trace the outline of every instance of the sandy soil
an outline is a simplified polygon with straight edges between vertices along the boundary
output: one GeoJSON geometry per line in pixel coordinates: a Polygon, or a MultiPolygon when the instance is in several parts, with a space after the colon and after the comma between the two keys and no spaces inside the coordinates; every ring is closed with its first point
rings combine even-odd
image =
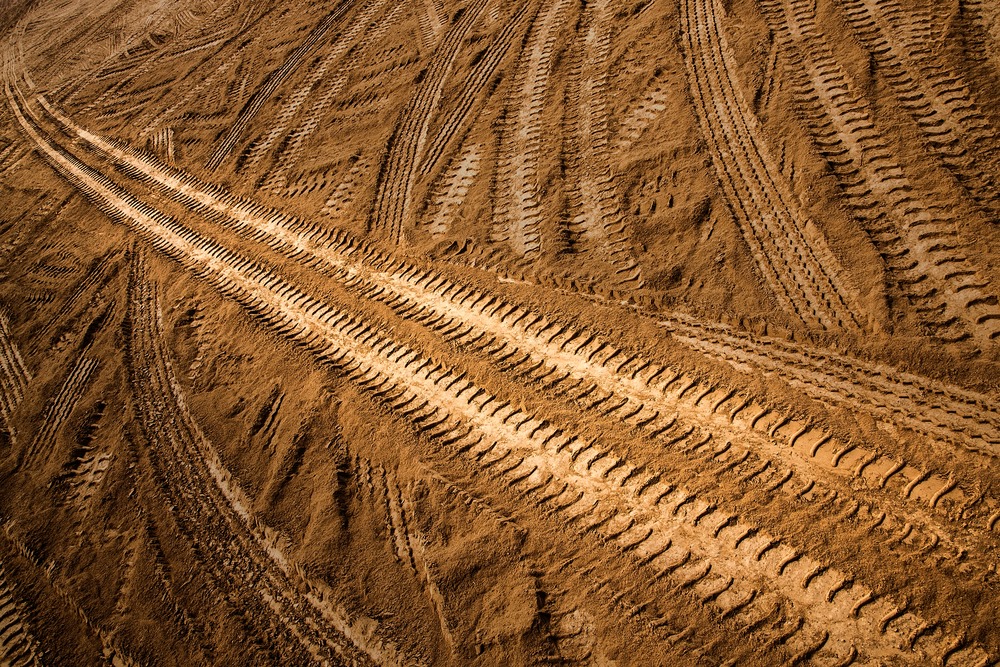
{"type": "Polygon", "coordinates": [[[0,665],[929,665],[1000,666],[1000,281],[1000,5],[986,0],[634,0],[248,2],[244,0],[8,0],[0,3],[3,92],[0,126],[0,665]]]}

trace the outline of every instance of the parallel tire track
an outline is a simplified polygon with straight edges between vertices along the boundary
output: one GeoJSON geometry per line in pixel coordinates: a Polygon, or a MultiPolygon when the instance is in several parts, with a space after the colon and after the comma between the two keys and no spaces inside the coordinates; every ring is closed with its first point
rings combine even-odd
{"type": "Polygon", "coordinates": [[[323,116],[346,85],[348,78],[358,67],[362,57],[366,54],[372,45],[378,44],[402,12],[404,5],[396,4],[393,8],[383,14],[374,25],[368,25],[365,34],[355,48],[346,55],[355,61],[344,67],[319,87],[319,91],[304,117],[288,136],[287,140],[278,152],[274,167],[265,179],[265,187],[271,190],[287,186],[288,174],[296,165],[302,156],[308,141],[321,126],[323,116]]]}
{"type": "Polygon", "coordinates": [[[22,456],[22,466],[27,469],[33,467],[40,462],[44,463],[61,429],[87,391],[89,381],[99,365],[96,359],[80,355],[76,362],[67,374],[59,390],[46,406],[41,418],[41,425],[35,437],[22,456]]]}
{"type": "MultiPolygon", "coordinates": [[[[792,654],[830,655],[853,661],[858,655],[857,646],[905,654],[910,643],[892,637],[911,636],[921,655],[960,656],[962,665],[984,656],[980,648],[961,642],[857,582],[798,551],[666,479],[648,466],[637,466],[594,443],[584,443],[553,423],[523,412],[476,386],[459,369],[450,369],[392,341],[374,327],[315,301],[267,271],[220,248],[158,214],[142,222],[155,245],[236,299],[270,325],[334,365],[455,455],[498,475],[513,487],[528,483],[524,492],[568,514],[569,524],[580,522],[585,533],[596,531],[622,550],[654,563],[665,555],[663,576],[674,576],[678,590],[704,590],[704,602],[727,616],[757,618],[774,594],[805,618],[780,639],[792,654]],[[753,593],[734,583],[747,577],[746,567],[767,583],[768,594],[753,593]],[[814,618],[823,618],[824,630],[811,625],[814,618]],[[683,552],[670,551],[680,544],[683,552]]],[[[459,288],[431,274],[376,257],[375,262],[421,284],[434,283],[461,292],[455,303],[493,313],[504,311],[510,319],[502,327],[525,344],[545,350],[541,363],[531,365],[548,376],[543,359],[574,356],[567,348],[588,348],[596,338],[540,317],[531,318],[523,328],[513,328],[531,314],[478,292],[459,288]]],[[[603,357],[588,372],[605,374],[611,384],[666,386],[683,396],[698,382],[664,375],[665,370],[599,342],[587,355],[603,357]]],[[[606,415],[619,411],[628,401],[608,407],[596,383],[579,394],[606,415]]],[[[707,396],[714,409],[734,396],[734,391],[713,399],[711,387],[699,392],[695,405],[707,396]]],[[[505,355],[514,367],[531,361],[529,355],[521,362],[516,348],[505,355]]],[[[627,412],[647,423],[657,419],[630,405],[627,412]]],[[[486,338],[485,347],[507,349],[509,344],[486,338]]],[[[764,409],[749,419],[756,426],[771,412],[764,409]]],[[[772,435],[789,423],[788,418],[774,421],[772,435]]],[[[126,208],[133,217],[142,213],[139,203],[126,208]]],[[[454,332],[468,328],[459,323],[443,324],[454,332]]],[[[751,406],[745,401],[734,410],[739,413],[751,406]]],[[[686,448],[704,448],[707,442],[695,442],[686,448]]],[[[673,425],[669,422],[659,427],[661,433],[673,425]]]]}
{"type": "MultiPolygon", "coordinates": [[[[804,488],[831,486],[845,491],[843,472],[865,464],[855,473],[882,497],[872,514],[881,511],[901,525],[910,523],[899,513],[898,500],[910,501],[912,510],[921,515],[927,506],[943,518],[951,507],[974,504],[962,512],[969,521],[962,530],[944,525],[938,518],[926,517],[928,540],[936,534],[952,556],[971,548],[964,533],[969,530],[977,542],[992,533],[1000,506],[995,499],[977,498],[973,491],[947,471],[934,473],[919,465],[880,456],[863,446],[838,440],[823,430],[781,411],[762,406],[741,395],[628,353],[585,329],[548,318],[483,291],[471,289],[383,254],[341,232],[333,233],[217,191],[188,176],[154,164],[149,156],[131,154],[77,128],[75,132],[115,159],[123,171],[159,184],[173,198],[243,235],[299,261],[317,266],[363,297],[384,302],[401,315],[493,359],[504,370],[538,383],[550,394],[567,396],[589,410],[635,425],[675,447],[688,448],[730,441],[745,443],[722,451],[732,458],[743,452],[765,465],[755,468],[759,481],[801,497],[789,482],[800,477],[804,488]]],[[[718,466],[717,457],[707,456],[706,465],[718,466]]],[[[736,474],[731,466],[722,468],[719,474],[736,474]]]]}
{"type": "Polygon", "coordinates": [[[820,233],[814,231],[768,151],[763,133],[734,77],[736,66],[723,33],[718,0],[684,0],[682,4],[683,48],[696,113],[711,151],[712,159],[734,216],[760,270],[782,307],[804,324],[812,328],[858,330],[864,319],[854,302],[854,296],[843,282],[842,270],[820,233]]]}
{"type": "Polygon", "coordinates": [[[541,157],[542,138],[541,133],[542,115],[545,104],[553,49],[566,12],[570,3],[566,0],[551,0],[540,8],[532,26],[513,80],[513,92],[505,107],[504,124],[496,175],[496,198],[499,204],[492,232],[493,241],[507,246],[518,258],[533,259],[541,252],[541,221],[538,165],[541,157]]]}
{"type": "Polygon", "coordinates": [[[445,85],[466,37],[477,22],[489,0],[474,0],[464,10],[463,14],[445,35],[434,52],[415,93],[404,109],[390,140],[385,159],[381,169],[370,224],[374,232],[394,242],[398,242],[413,213],[412,196],[417,174],[417,168],[425,149],[431,121],[440,104],[445,85]]]}
{"type": "Polygon", "coordinates": [[[862,219],[869,234],[903,292],[913,301],[922,320],[939,336],[951,340],[972,336],[978,344],[989,344],[1000,335],[1000,303],[964,250],[965,246],[956,229],[957,221],[947,207],[934,202],[941,198],[934,192],[921,192],[911,183],[875,122],[869,104],[865,102],[850,77],[839,64],[816,23],[815,9],[805,0],[765,0],[760,4],[787,53],[786,72],[794,82],[801,113],[813,130],[814,143],[829,161],[857,216],[862,219]]]}
{"type": "Polygon", "coordinates": [[[456,102],[451,112],[443,121],[424,157],[420,169],[422,175],[426,176],[434,173],[446,150],[453,140],[465,127],[472,115],[477,102],[481,101],[481,93],[493,79],[499,66],[505,58],[516,38],[523,34],[525,25],[530,15],[529,9],[530,3],[524,3],[507,22],[490,44],[482,55],[472,71],[467,75],[462,89],[456,96],[456,102]]]}
{"type": "Polygon", "coordinates": [[[275,92],[319,43],[323,40],[329,31],[353,6],[353,0],[341,0],[337,6],[322,18],[303,43],[296,47],[288,56],[280,67],[269,74],[246,102],[231,125],[222,136],[216,148],[206,163],[206,168],[214,172],[229,156],[249,124],[275,92]]]}
{"type": "Polygon", "coordinates": [[[164,342],[160,312],[155,293],[142,264],[136,263],[130,278],[129,351],[130,381],[145,435],[176,508],[180,524],[199,548],[208,552],[208,558],[219,570],[218,579],[236,583],[239,598],[259,597],[277,625],[281,627],[316,660],[331,660],[350,665],[397,664],[377,643],[370,647],[340,608],[302,578],[299,568],[282,553],[275,535],[251,513],[252,501],[242,492],[191,415],[164,342]],[[221,541],[212,534],[225,535],[221,541]],[[306,582],[306,594],[300,591],[306,582]]]}
{"type": "Polygon", "coordinates": [[[312,351],[322,361],[341,368],[346,376],[416,425],[422,433],[455,456],[501,479],[562,516],[576,530],[602,536],[609,546],[659,573],[653,581],[670,580],[676,593],[692,594],[723,617],[737,619],[748,632],[761,632],[761,623],[786,606],[791,625],[772,638],[771,647],[800,660],[812,659],[855,661],[860,652],[893,656],[934,656],[967,665],[985,656],[980,648],[956,639],[840,572],[786,546],[762,530],[725,513],[654,472],[637,467],[594,443],[585,443],[546,420],[526,414],[466,379],[464,375],[397,343],[371,325],[314,300],[260,265],[248,261],[187,230],[47,142],[16,108],[19,121],[55,166],[153,245],[231,297],[284,336],[312,351]],[[749,589],[749,581],[759,582],[763,589],[749,589]],[[914,635],[913,649],[906,638],[914,635]]]}
{"type": "MultiPolygon", "coordinates": [[[[934,54],[935,47],[927,30],[919,28],[921,22],[911,22],[905,18],[906,14],[895,0],[843,0],[843,11],[849,24],[880,66],[884,77],[896,94],[897,99],[924,133],[926,143],[975,200],[995,221],[1000,220],[1000,185],[995,174],[1000,161],[1000,143],[961,75],[941,62],[934,54]]],[[[935,22],[928,18],[927,29],[935,22]]]]}
{"type": "MultiPolygon", "coordinates": [[[[340,71],[350,70],[350,66],[342,62],[363,30],[367,29],[373,17],[385,5],[385,0],[370,0],[350,21],[340,33],[332,46],[327,49],[322,58],[311,67],[304,79],[283,103],[267,134],[249,147],[247,153],[247,158],[243,163],[244,169],[254,169],[263,160],[274,145],[287,131],[302,106],[322,83],[329,70],[340,64],[340,71]]],[[[345,77],[339,73],[334,75],[339,85],[334,86],[324,85],[325,89],[334,88],[339,91],[345,77]]]]}
{"type": "Polygon", "coordinates": [[[1000,457],[1000,406],[993,398],[909,373],[901,372],[886,366],[867,363],[828,351],[809,348],[782,340],[740,333],[720,325],[709,325],[684,316],[676,315],[662,322],[675,338],[707,355],[741,367],[748,366],[779,375],[815,399],[831,404],[855,406],[859,400],[884,419],[923,434],[931,440],[942,439],[994,457],[1000,457]]]}

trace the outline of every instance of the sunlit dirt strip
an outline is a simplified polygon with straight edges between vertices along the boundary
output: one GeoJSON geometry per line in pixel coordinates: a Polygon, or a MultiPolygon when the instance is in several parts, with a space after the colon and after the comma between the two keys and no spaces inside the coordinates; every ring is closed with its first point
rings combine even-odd
{"type": "Polygon", "coordinates": [[[417,176],[417,167],[425,149],[431,120],[441,101],[445,85],[467,36],[490,0],[473,0],[458,20],[447,32],[431,56],[431,62],[421,81],[417,84],[415,93],[404,109],[390,140],[386,157],[380,173],[378,187],[370,223],[374,232],[394,242],[399,242],[403,230],[411,223],[412,192],[417,176]]]}
{"type": "Polygon", "coordinates": [[[796,91],[803,115],[815,121],[814,141],[830,162],[857,215],[865,219],[869,232],[897,281],[914,302],[923,321],[941,327],[954,327],[965,336],[972,334],[980,345],[1000,337],[1000,308],[973,262],[965,255],[954,217],[945,206],[935,205],[936,193],[915,189],[873,119],[869,106],[838,62],[816,23],[815,11],[809,2],[781,1],[762,2],[763,11],[787,53],[786,71],[797,84],[796,91]]]}
{"type": "Polygon", "coordinates": [[[223,466],[211,442],[206,438],[191,414],[163,338],[161,313],[154,289],[145,275],[145,264],[136,261],[129,282],[129,367],[134,395],[139,404],[139,417],[153,455],[157,460],[185,531],[200,548],[210,552],[207,560],[221,571],[217,574],[222,581],[235,580],[243,595],[259,595],[285,628],[317,661],[333,659],[355,665],[402,665],[392,650],[365,636],[365,632],[351,625],[346,612],[330,601],[333,593],[304,578],[301,569],[283,554],[278,537],[250,511],[252,504],[223,466]],[[218,532],[229,539],[219,540],[218,532]]]}
{"type": "Polygon", "coordinates": [[[975,201],[996,220],[1000,213],[1000,185],[995,174],[1000,158],[1000,145],[996,138],[996,130],[990,125],[960,74],[933,56],[933,46],[922,42],[905,19],[899,19],[906,14],[894,0],[842,0],[843,11],[850,25],[880,67],[884,79],[895,93],[900,103],[911,115],[924,134],[927,143],[945,165],[966,188],[975,201]]]}
{"type": "Polygon", "coordinates": [[[354,0],[341,0],[340,4],[322,18],[303,43],[294,49],[279,68],[271,72],[249,98],[221,139],[206,164],[207,170],[214,171],[227,159],[248,125],[280,86],[298,67],[320,41],[324,39],[329,31],[355,4],[354,0]]]}
{"type": "Polygon", "coordinates": [[[801,661],[811,657],[852,661],[859,657],[895,656],[901,659],[929,655],[949,660],[949,664],[976,664],[986,658],[982,650],[942,631],[843,575],[781,544],[770,535],[733,517],[716,514],[713,507],[649,471],[641,470],[593,444],[585,444],[555,426],[524,413],[480,389],[462,375],[387,339],[367,325],[310,298],[264,269],[206,241],[117,188],[110,181],[52,147],[16,110],[19,120],[53,164],[153,244],[238,301],[279,332],[313,351],[319,359],[343,368],[346,374],[446,447],[503,477],[513,486],[526,483],[530,493],[554,483],[563,485],[544,499],[576,519],[598,519],[590,526],[619,548],[663,570],[663,576],[679,576],[679,591],[711,582],[704,601],[730,616],[747,609],[752,618],[773,594],[808,617],[783,639],[787,650],[801,661]],[[771,592],[753,596],[743,581],[759,581],[771,592]],[[670,548],[680,545],[687,554],[682,570],[670,548]]]}
{"type": "Polygon", "coordinates": [[[805,216],[767,149],[763,133],[734,77],[737,70],[720,22],[717,0],[684,0],[681,4],[683,48],[695,110],[728,202],[757,265],[783,308],[806,325],[814,328],[858,330],[862,325],[862,318],[852,294],[842,282],[843,271],[821,234],[805,216]]]}
{"type": "Polygon", "coordinates": [[[504,126],[496,172],[496,187],[499,204],[491,235],[495,242],[506,244],[519,257],[533,258],[541,251],[541,217],[539,197],[538,168],[541,146],[542,115],[545,103],[553,48],[565,13],[569,5],[568,0],[548,0],[548,4],[539,8],[517,66],[511,98],[505,106],[504,126]]]}
{"type": "Polygon", "coordinates": [[[2,566],[0,566],[0,664],[11,667],[24,667],[41,665],[37,643],[31,633],[29,625],[19,603],[15,597],[2,566]]]}
{"type": "Polygon", "coordinates": [[[296,260],[324,268],[363,297],[385,302],[400,314],[492,357],[498,363],[542,383],[548,392],[569,395],[589,409],[639,427],[676,445],[681,423],[696,425],[680,438],[738,442],[766,460],[778,461],[792,469],[786,473],[773,466],[762,479],[774,477],[776,486],[785,487],[794,477],[811,487],[818,472],[835,488],[853,475],[861,477],[882,496],[881,511],[895,517],[900,499],[910,501],[909,517],[922,516],[932,534],[945,536],[953,552],[982,549],[966,543],[959,533],[992,533],[1000,516],[1000,502],[981,497],[965,513],[967,522],[960,532],[927,515],[926,508],[947,515],[947,505],[967,506],[976,495],[947,472],[938,474],[919,465],[881,455],[857,443],[844,443],[818,428],[751,401],[738,392],[714,387],[696,378],[643,360],[640,356],[626,353],[585,329],[547,318],[481,291],[473,290],[384,255],[340,233],[332,233],[236,197],[159,164],[150,156],[118,147],[79,127],[39,98],[47,109],[69,131],[110,156],[124,173],[154,182],[185,205],[296,260]]]}
{"type": "Polygon", "coordinates": [[[933,438],[959,443],[972,450],[1000,457],[1000,406],[994,398],[880,365],[869,364],[828,351],[809,348],[778,339],[742,334],[722,326],[709,326],[690,318],[676,315],[662,322],[675,338],[707,355],[747,368],[755,368],[776,373],[812,397],[827,403],[856,406],[859,401],[884,418],[933,438]]]}
{"type": "MultiPolygon", "coordinates": [[[[177,225],[150,207],[135,201],[127,194],[114,186],[109,180],[63,154],[41,137],[21,112],[8,84],[6,93],[19,122],[48,160],[71,182],[94,199],[102,208],[129,223],[133,229],[161,250],[178,259],[188,256],[187,251],[193,252],[192,257],[207,256],[206,252],[195,250],[194,244],[182,237],[195,238],[189,231],[175,231],[177,225]]],[[[313,595],[295,599],[296,586],[286,586],[271,589],[262,595],[263,600],[294,635],[314,654],[324,654],[324,646],[343,659],[350,659],[349,664],[364,665],[368,664],[397,665],[403,663],[384,648],[356,642],[358,633],[346,620],[346,614],[327,601],[313,595]],[[294,627],[292,609],[307,615],[304,626],[294,627]],[[321,636],[324,645],[316,646],[309,639],[315,633],[321,636]]],[[[264,549],[269,562],[257,563],[263,570],[274,575],[276,569],[287,577],[290,564],[274,549],[264,549]]],[[[234,495],[232,509],[248,524],[252,518],[244,511],[240,512],[234,495]]],[[[213,263],[194,265],[201,272],[212,270],[213,263]]],[[[227,285],[221,273],[214,282],[218,285],[227,285]]],[[[222,471],[215,471],[216,481],[221,479],[222,471]]],[[[228,256],[226,251],[213,248],[221,255],[228,256]]],[[[215,260],[213,265],[223,265],[222,260],[215,260]]],[[[256,305],[261,308],[264,302],[257,300],[256,305]]]]}

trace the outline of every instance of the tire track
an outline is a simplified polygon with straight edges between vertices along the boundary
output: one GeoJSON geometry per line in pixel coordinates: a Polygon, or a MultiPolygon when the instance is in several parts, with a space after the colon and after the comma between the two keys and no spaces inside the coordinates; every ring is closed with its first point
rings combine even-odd
{"type": "Polygon", "coordinates": [[[2,566],[0,566],[0,664],[11,667],[41,666],[40,654],[37,643],[32,635],[26,615],[9,582],[2,566]]]}
{"type": "Polygon", "coordinates": [[[36,574],[35,581],[47,585],[72,616],[79,619],[87,633],[98,641],[102,648],[102,655],[112,667],[139,667],[139,663],[132,659],[129,654],[121,649],[111,632],[93,620],[76,599],[57,578],[57,564],[43,559],[25,544],[24,538],[19,534],[19,528],[14,520],[3,517],[2,534],[0,539],[11,545],[11,552],[28,563],[36,574]]]}
{"type": "Polygon", "coordinates": [[[119,268],[119,259],[117,250],[112,250],[93,261],[83,279],[79,281],[73,291],[56,312],[40,330],[39,337],[49,337],[51,343],[55,343],[59,336],[70,326],[76,312],[84,300],[100,290],[117,276],[119,268]]]}
{"type": "Polygon", "coordinates": [[[98,361],[81,354],[64,378],[59,390],[46,406],[41,418],[41,425],[35,437],[21,456],[21,467],[26,470],[45,463],[60,431],[88,389],[88,384],[98,367],[98,361]]]}
{"type": "MultiPolygon", "coordinates": [[[[953,557],[964,552],[982,553],[981,540],[989,541],[1000,515],[1000,502],[979,497],[950,471],[930,471],[918,462],[899,461],[852,442],[842,442],[821,428],[756,403],[739,393],[705,383],[696,377],[647,361],[580,327],[548,318],[486,292],[469,288],[382,254],[342,233],[332,233],[228,195],[216,197],[190,177],[171,176],[150,164],[148,156],[131,156],[119,148],[115,155],[124,164],[167,188],[181,202],[244,235],[302,262],[317,266],[364,298],[383,301],[400,315],[487,356],[507,371],[539,384],[549,394],[568,396],[587,410],[618,419],[680,449],[721,447],[728,460],[749,460],[758,481],[801,499],[804,492],[795,489],[795,478],[820,503],[832,491],[854,495],[848,480],[858,476],[875,496],[872,514],[890,518],[884,529],[906,525],[913,529],[910,517],[919,518],[917,531],[953,557]],[[950,526],[943,521],[953,507],[964,507],[962,527],[950,526]],[[907,502],[910,513],[904,516],[898,503],[907,502]]],[[[719,469],[718,456],[701,453],[705,464],[719,469]]],[[[739,475],[733,466],[721,466],[720,474],[739,475]]],[[[100,150],[116,150],[106,143],[96,144],[100,150]]]]}
{"type": "MultiPolygon", "coordinates": [[[[218,549],[242,548],[241,563],[255,572],[245,583],[250,591],[264,581],[271,581],[261,598],[274,617],[274,621],[316,658],[333,655],[351,665],[382,664],[402,664],[389,647],[381,646],[356,628],[326,591],[303,579],[297,568],[283,556],[274,538],[246,509],[251,506],[224,469],[188,412],[170,363],[156,344],[157,340],[147,340],[145,351],[153,363],[144,367],[148,373],[133,365],[133,389],[144,405],[143,415],[173,414],[170,420],[150,420],[142,423],[152,444],[168,442],[175,451],[158,453],[172,473],[164,478],[177,483],[176,491],[180,500],[187,501],[189,530],[203,530],[205,519],[203,501],[210,500],[220,522],[238,541],[217,545],[218,549]],[[201,489],[201,498],[189,498],[194,489],[201,489]],[[300,594],[300,584],[307,588],[308,594],[300,594]],[[193,463],[195,472],[186,472],[193,463]],[[157,392],[149,384],[156,381],[157,392]]],[[[17,106],[12,106],[22,126],[57,169],[118,218],[131,221],[133,229],[160,249],[192,248],[191,235],[151,207],[141,203],[115,186],[106,178],[59,150],[42,137],[17,106]]],[[[147,314],[137,330],[151,336],[155,325],[147,314]]],[[[204,534],[205,546],[212,546],[214,538],[204,534]]],[[[8,85],[8,101],[17,104],[8,85]]],[[[218,562],[227,562],[220,551],[218,562]]],[[[228,256],[226,252],[213,247],[217,253],[228,256]]]]}
{"type": "Polygon", "coordinates": [[[895,0],[843,0],[842,10],[847,22],[881,68],[883,77],[896,94],[897,101],[912,117],[923,133],[928,147],[994,222],[1000,220],[1000,185],[995,174],[996,168],[1000,163],[1000,143],[962,76],[935,56],[934,42],[939,39],[930,32],[935,20],[926,17],[926,28],[920,27],[921,19],[911,20],[895,0]]]}
{"type": "Polygon", "coordinates": [[[993,457],[1000,457],[1000,405],[991,397],[878,364],[867,363],[826,350],[808,348],[775,338],[752,336],[718,325],[707,325],[679,314],[663,321],[673,337],[709,356],[743,368],[750,367],[778,375],[813,398],[832,405],[856,406],[859,400],[885,420],[913,430],[932,440],[944,440],[993,457]]]}
{"type": "Polygon", "coordinates": [[[632,106],[620,123],[617,135],[613,143],[613,152],[620,153],[626,151],[640,139],[646,130],[667,108],[668,91],[665,77],[655,75],[650,81],[642,98],[632,106]]]}
{"type": "MultiPolygon", "coordinates": [[[[352,380],[416,425],[419,431],[446,450],[516,488],[527,483],[522,492],[553,509],[584,534],[599,534],[611,546],[661,570],[655,580],[666,578],[674,584],[674,592],[689,591],[726,618],[738,617],[751,633],[775,613],[773,604],[789,605],[792,623],[770,643],[800,660],[821,656],[854,661],[860,650],[893,656],[931,655],[968,665],[984,656],[980,648],[957,639],[865,586],[789,547],[757,527],[746,524],[652,471],[632,464],[593,442],[586,444],[546,420],[525,413],[467,380],[460,370],[451,369],[391,340],[374,326],[314,300],[263,267],[243,259],[184,228],[60,152],[39,135],[17,111],[28,133],[64,172],[97,195],[105,207],[170,256],[237,301],[284,336],[311,350],[320,360],[339,367],[352,380]],[[763,591],[748,591],[744,581],[762,581],[763,591]]],[[[568,330],[565,326],[545,336],[550,342],[568,330]]],[[[632,361],[610,364],[621,369],[632,361]]]]}
{"type": "Polygon", "coordinates": [[[447,234],[478,175],[482,158],[481,145],[473,144],[463,148],[462,152],[455,158],[453,163],[443,175],[440,183],[430,202],[430,213],[424,227],[433,237],[442,237],[447,234]]]}
{"type": "Polygon", "coordinates": [[[10,429],[10,418],[24,397],[24,392],[33,377],[25,364],[11,330],[8,315],[0,309],[0,415],[6,428],[10,429]]]}
{"type": "Polygon", "coordinates": [[[432,119],[441,102],[445,84],[452,71],[464,41],[481,15],[489,0],[473,0],[447,32],[432,55],[431,60],[413,96],[403,111],[390,140],[385,159],[379,174],[376,197],[369,223],[372,231],[397,244],[401,239],[403,229],[409,227],[413,210],[412,193],[416,179],[416,170],[425,148],[432,119]]]}
{"type": "MultiPolygon", "coordinates": [[[[154,49],[140,66],[135,67],[92,101],[83,107],[82,111],[92,111],[99,108],[109,100],[119,96],[122,91],[136,81],[140,80],[155,68],[163,64],[162,58],[165,54],[154,49]]],[[[231,2],[224,2],[214,10],[205,20],[203,30],[210,30],[231,15],[234,10],[231,2]]],[[[202,31],[195,31],[181,36],[180,43],[174,46],[182,55],[190,44],[197,44],[198,37],[203,37],[202,31]]],[[[63,102],[67,103],[81,91],[82,85],[75,85],[62,93],[63,102]]],[[[64,42],[51,42],[61,44],[64,42]]]]}
{"type": "Polygon", "coordinates": [[[611,42],[611,18],[608,0],[598,0],[587,4],[582,20],[582,41],[576,62],[570,73],[570,154],[566,159],[574,188],[571,217],[567,225],[573,250],[583,256],[596,255],[612,266],[614,283],[636,288],[642,288],[641,270],[635,258],[631,242],[630,222],[622,210],[609,159],[609,118],[607,96],[611,42]]]}
{"type": "Polygon", "coordinates": [[[287,140],[278,152],[273,169],[268,174],[264,180],[264,188],[274,190],[287,187],[287,176],[301,158],[307,142],[319,128],[323,115],[343,90],[350,75],[354,73],[360,65],[362,56],[366,55],[372,46],[379,43],[402,12],[404,5],[396,4],[393,8],[384,14],[374,26],[369,25],[367,31],[359,44],[346,55],[352,55],[352,64],[343,68],[324,85],[302,120],[288,136],[287,140]]]}
{"type": "Polygon", "coordinates": [[[972,336],[978,345],[989,345],[1000,336],[1000,305],[978,269],[962,250],[968,246],[957,233],[957,221],[947,206],[934,203],[945,200],[939,193],[921,191],[912,184],[875,122],[870,107],[839,63],[816,24],[815,8],[806,0],[763,0],[760,5],[788,55],[786,74],[796,83],[795,92],[803,115],[813,131],[814,143],[829,162],[851,204],[851,208],[861,220],[901,290],[913,302],[922,321],[938,336],[951,341],[972,336]]]}
{"type": "Polygon", "coordinates": [[[236,580],[237,596],[246,599],[258,598],[257,609],[266,609],[274,616],[266,621],[283,628],[289,641],[299,645],[316,661],[331,660],[350,665],[399,664],[384,648],[366,641],[343,609],[328,599],[329,591],[323,591],[303,577],[300,568],[283,554],[276,535],[251,512],[252,503],[222,464],[213,446],[193,419],[164,343],[160,309],[143,265],[135,264],[130,279],[129,342],[130,379],[151,457],[156,457],[178,515],[178,521],[194,544],[208,552],[206,562],[215,563],[219,581],[236,580]]]}
{"type": "Polygon", "coordinates": [[[66,501],[74,506],[79,517],[83,518],[88,514],[92,506],[94,497],[100,488],[114,458],[112,454],[104,451],[96,450],[91,444],[99,426],[99,420],[103,413],[104,407],[102,403],[99,411],[91,417],[85,432],[81,434],[82,440],[78,442],[79,446],[63,480],[67,486],[66,501]]]}
{"type": "Polygon", "coordinates": [[[545,104],[553,49],[566,12],[570,5],[569,0],[550,0],[538,10],[513,81],[514,91],[505,106],[504,124],[496,173],[496,200],[499,204],[491,235],[494,242],[505,245],[519,257],[528,260],[537,256],[542,250],[538,168],[542,144],[541,134],[542,114],[545,104]]]}
{"type": "Polygon", "coordinates": [[[444,29],[444,19],[442,19],[443,9],[440,0],[423,0],[423,11],[420,12],[418,19],[423,44],[424,48],[429,50],[433,48],[444,29]]]}
{"type": "Polygon", "coordinates": [[[424,157],[420,169],[421,176],[429,176],[435,172],[447,149],[458,135],[462,133],[473,114],[474,108],[484,101],[481,93],[494,78],[499,66],[506,57],[515,40],[519,42],[529,20],[529,11],[530,3],[524,3],[511,17],[489,45],[465,80],[463,87],[456,97],[456,103],[435,134],[433,140],[424,157]]]}
{"type": "MultiPolygon", "coordinates": [[[[320,97],[326,97],[329,105],[329,89],[339,90],[343,85],[349,71],[354,68],[350,65],[342,62],[354,45],[363,30],[370,28],[369,24],[376,13],[380,11],[387,0],[369,0],[361,10],[351,19],[319,61],[313,64],[302,82],[284,101],[266,135],[251,144],[247,150],[245,161],[241,164],[241,170],[254,170],[267,155],[276,142],[285,135],[303,104],[307,101],[324,79],[331,67],[341,71],[334,73],[335,83],[323,85],[324,91],[320,97]]],[[[269,175],[268,178],[277,178],[269,175]]]]}
{"type": "Polygon", "coordinates": [[[354,5],[354,0],[341,0],[335,8],[324,16],[302,44],[296,47],[286,58],[281,67],[271,72],[258,87],[241,109],[235,120],[222,136],[217,146],[206,163],[206,169],[213,172],[228,158],[249,124],[268,101],[274,93],[326,36],[329,31],[354,5]]]}
{"type": "Polygon", "coordinates": [[[713,161],[731,209],[756,263],[782,308],[809,328],[857,331],[863,328],[863,318],[854,302],[855,297],[843,282],[843,271],[824,239],[808,220],[767,150],[763,133],[734,77],[736,67],[721,25],[717,0],[683,0],[681,12],[683,38],[682,43],[695,110],[711,152],[713,161]]]}

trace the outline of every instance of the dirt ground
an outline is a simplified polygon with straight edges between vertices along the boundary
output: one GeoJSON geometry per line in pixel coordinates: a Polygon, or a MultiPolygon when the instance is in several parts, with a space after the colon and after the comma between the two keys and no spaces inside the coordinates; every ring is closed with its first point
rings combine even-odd
{"type": "Polygon", "coordinates": [[[0,116],[0,665],[925,665],[1000,666],[1000,93],[1000,5],[990,0],[409,0],[270,1],[226,0],[0,0],[4,96],[0,116]]]}

